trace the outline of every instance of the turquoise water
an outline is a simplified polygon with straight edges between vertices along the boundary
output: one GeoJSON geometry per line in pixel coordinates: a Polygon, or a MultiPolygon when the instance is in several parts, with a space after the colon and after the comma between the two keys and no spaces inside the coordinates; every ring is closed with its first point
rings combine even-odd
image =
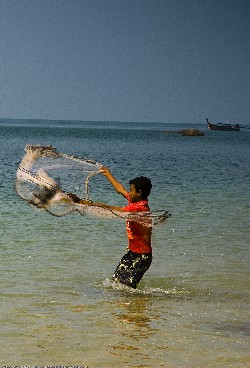
{"type": "MultiPolygon", "coordinates": [[[[0,365],[86,365],[90,368],[127,367],[250,367],[249,344],[250,340],[249,289],[250,283],[249,258],[250,236],[249,224],[250,216],[250,130],[238,132],[207,132],[205,124],[194,127],[205,131],[205,137],[184,137],[178,134],[164,134],[165,130],[177,130],[191,126],[185,125],[138,123],[0,120],[1,157],[0,162],[1,235],[0,240],[1,264],[0,365]],[[91,158],[110,167],[115,176],[126,185],[131,178],[140,175],[150,176],[154,185],[150,198],[151,209],[166,209],[173,213],[169,223],[156,227],[153,236],[154,260],[137,291],[131,291],[115,287],[110,280],[114,270],[127,245],[125,225],[121,220],[97,219],[73,215],[57,218],[31,207],[16,196],[13,189],[17,166],[24,153],[26,143],[56,146],[59,151],[91,158]]],[[[91,192],[93,199],[110,204],[125,205],[125,201],[115,193],[102,176],[92,178],[91,192]]]]}

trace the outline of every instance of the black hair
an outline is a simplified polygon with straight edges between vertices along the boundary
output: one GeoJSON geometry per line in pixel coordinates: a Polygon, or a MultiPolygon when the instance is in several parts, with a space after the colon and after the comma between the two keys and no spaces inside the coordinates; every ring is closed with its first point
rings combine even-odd
{"type": "Polygon", "coordinates": [[[132,184],[134,185],[137,192],[141,191],[141,192],[142,199],[147,199],[148,195],[149,196],[152,186],[151,181],[149,178],[143,176],[137,177],[129,181],[130,186],[132,184]]]}

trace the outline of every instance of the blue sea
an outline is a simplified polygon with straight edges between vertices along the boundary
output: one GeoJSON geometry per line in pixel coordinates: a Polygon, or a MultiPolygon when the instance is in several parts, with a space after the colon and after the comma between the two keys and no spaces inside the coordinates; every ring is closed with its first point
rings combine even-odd
{"type": "MultiPolygon", "coordinates": [[[[87,366],[91,368],[127,367],[206,368],[250,367],[250,269],[249,265],[250,239],[250,129],[233,132],[208,131],[205,123],[196,124],[96,122],[27,120],[10,120],[0,119],[1,154],[0,159],[0,196],[1,202],[0,223],[1,284],[0,311],[0,365],[41,365],[87,366]],[[126,186],[131,178],[141,175],[150,177],[153,185],[149,203],[152,210],[165,209],[171,212],[172,216],[167,223],[155,227],[153,234],[153,263],[136,290],[113,286],[112,275],[127,245],[124,221],[71,214],[58,218],[31,206],[15,195],[14,186],[17,167],[22,158],[26,144],[54,145],[61,152],[93,159],[109,167],[114,175],[126,186]],[[186,128],[196,128],[205,132],[204,137],[187,137],[165,131],[177,131],[186,128]]],[[[109,204],[125,206],[124,199],[114,192],[103,176],[97,177],[90,188],[93,199],[109,204]]]]}

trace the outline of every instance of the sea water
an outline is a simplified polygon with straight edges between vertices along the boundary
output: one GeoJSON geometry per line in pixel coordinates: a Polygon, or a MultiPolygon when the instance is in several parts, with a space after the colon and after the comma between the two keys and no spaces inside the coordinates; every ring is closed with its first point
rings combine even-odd
{"type": "MultiPolygon", "coordinates": [[[[1,145],[0,168],[1,175],[0,188],[1,209],[0,216],[1,291],[0,304],[0,365],[45,365],[86,366],[90,368],[131,367],[155,367],[183,368],[204,367],[250,367],[249,343],[250,339],[249,290],[250,282],[249,259],[250,235],[250,129],[237,132],[224,132],[208,131],[205,124],[191,126],[187,124],[95,122],[12,120],[1,119],[0,124],[0,141],[1,145]],[[113,272],[127,245],[124,221],[90,217],[73,214],[59,218],[32,207],[17,197],[14,191],[15,174],[26,144],[55,145],[59,151],[93,159],[109,167],[115,176],[127,187],[130,179],[140,175],[152,178],[153,187],[149,202],[151,209],[168,209],[173,215],[168,222],[155,228],[153,234],[154,261],[136,291],[120,287],[111,282],[113,272]],[[186,137],[176,133],[164,133],[194,126],[206,132],[203,137],[186,137]]],[[[104,177],[98,174],[91,181],[91,198],[108,204],[125,206],[124,199],[114,192],[104,177]]]]}

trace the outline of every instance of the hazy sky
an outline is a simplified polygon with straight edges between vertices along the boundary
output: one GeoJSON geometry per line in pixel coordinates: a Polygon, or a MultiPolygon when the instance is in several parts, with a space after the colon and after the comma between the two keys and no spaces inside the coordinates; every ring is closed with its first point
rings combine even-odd
{"type": "Polygon", "coordinates": [[[201,123],[207,117],[214,121],[250,123],[250,0],[0,0],[0,117],[54,119],[171,122],[201,123]]]}

